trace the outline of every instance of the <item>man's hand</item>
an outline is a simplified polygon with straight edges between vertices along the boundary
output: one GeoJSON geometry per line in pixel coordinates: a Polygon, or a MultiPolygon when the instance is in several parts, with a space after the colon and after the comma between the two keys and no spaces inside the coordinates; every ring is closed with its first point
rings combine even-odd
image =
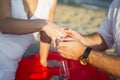
{"type": "Polygon", "coordinates": [[[66,28],[65,30],[64,28],[64,30],[68,37],[71,37],[79,41],[81,41],[81,40],[83,37],[77,32],[71,29],[66,28]]]}
{"type": "Polygon", "coordinates": [[[69,38],[68,40],[66,37],[65,41],[59,42],[58,47],[57,45],[58,51],[59,53],[60,51],[60,55],[64,57],[69,59],[78,60],[78,59],[84,52],[86,48],[86,46],[85,46],[80,42],[74,39],[69,40],[71,39],[69,38]],[[73,42],[73,40],[74,40],[74,41],[73,42]]]}
{"type": "Polygon", "coordinates": [[[47,25],[44,27],[43,27],[41,31],[45,32],[52,40],[54,44],[54,47],[56,47],[55,40],[58,39],[63,38],[61,37],[66,37],[66,33],[64,32],[64,28],[61,27],[53,23],[49,22],[48,21],[48,25],[47,25]]]}

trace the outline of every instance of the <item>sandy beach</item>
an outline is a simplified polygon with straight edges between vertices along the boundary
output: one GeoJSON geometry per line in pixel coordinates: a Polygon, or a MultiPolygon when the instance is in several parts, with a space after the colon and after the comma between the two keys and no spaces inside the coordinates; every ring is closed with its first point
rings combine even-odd
{"type": "Polygon", "coordinates": [[[107,11],[103,10],[95,10],[81,7],[71,6],[62,5],[58,5],[56,9],[55,21],[56,23],[61,25],[67,27],[71,28],[81,33],[82,34],[89,34],[94,32],[97,31],[98,28],[104,20],[107,13],[107,11]]]}
{"type": "MultiPolygon", "coordinates": [[[[60,25],[61,26],[68,27],[73,29],[77,31],[81,34],[83,35],[90,34],[97,31],[100,26],[104,20],[106,15],[107,15],[107,10],[97,10],[91,9],[80,7],[75,6],[63,5],[58,4],[56,8],[55,21],[55,23],[60,25]]],[[[35,42],[33,44],[27,51],[24,56],[28,56],[33,54],[34,53],[38,53],[39,51],[39,37],[37,37],[35,42]]],[[[108,50],[107,50],[110,54],[114,52],[114,49],[110,49],[108,50]]],[[[52,46],[51,49],[53,49],[52,46]]]]}

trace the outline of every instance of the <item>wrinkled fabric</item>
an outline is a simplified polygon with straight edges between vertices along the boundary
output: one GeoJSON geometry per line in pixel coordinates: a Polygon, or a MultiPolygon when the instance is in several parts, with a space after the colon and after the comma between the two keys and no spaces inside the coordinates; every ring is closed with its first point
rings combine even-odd
{"type": "MultiPolygon", "coordinates": [[[[50,78],[54,75],[59,75],[59,69],[58,67],[52,68],[44,67],[40,64],[39,59],[40,59],[39,54],[35,54],[37,55],[32,55],[28,57],[24,58],[20,61],[19,66],[16,73],[16,79],[14,80],[50,80],[50,78]]],[[[63,60],[67,60],[68,68],[70,76],[71,77],[67,80],[111,80],[104,72],[100,71],[97,69],[89,65],[85,66],[80,64],[79,61],[77,61],[66,59],[60,56],[59,53],[52,51],[50,53],[49,51],[48,60],[59,60],[57,61],[63,60]]]]}

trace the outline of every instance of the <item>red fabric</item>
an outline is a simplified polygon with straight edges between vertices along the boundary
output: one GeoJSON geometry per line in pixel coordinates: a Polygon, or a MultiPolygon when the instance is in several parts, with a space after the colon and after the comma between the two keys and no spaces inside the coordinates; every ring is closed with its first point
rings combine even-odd
{"type": "MultiPolygon", "coordinates": [[[[19,64],[19,66],[16,73],[16,79],[14,80],[50,80],[50,77],[52,77],[52,75],[57,75],[59,74],[57,66],[56,68],[54,68],[42,67],[39,61],[39,54],[35,54],[35,55],[30,56],[22,59],[19,64]]],[[[60,56],[57,52],[51,51],[50,53],[49,51],[48,59],[51,60],[67,60],[69,72],[70,72],[70,79],[68,80],[110,80],[110,78],[104,73],[99,71],[95,68],[89,65],[85,66],[82,65],[78,62],[80,61],[69,60],[64,58],[60,56]]]]}

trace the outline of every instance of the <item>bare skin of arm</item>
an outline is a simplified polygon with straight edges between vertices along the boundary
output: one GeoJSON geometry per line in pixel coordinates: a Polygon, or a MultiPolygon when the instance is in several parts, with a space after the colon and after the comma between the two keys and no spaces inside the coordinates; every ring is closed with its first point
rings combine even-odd
{"type": "Polygon", "coordinates": [[[102,51],[107,49],[108,48],[105,41],[104,40],[98,33],[92,33],[94,34],[90,34],[88,37],[87,35],[83,36],[83,38],[81,39],[84,39],[79,41],[82,41],[83,44],[96,50],[102,51]]]}
{"type": "Polygon", "coordinates": [[[86,46],[90,47],[96,50],[102,51],[107,49],[108,48],[105,41],[103,41],[105,40],[101,37],[102,36],[97,33],[93,33],[89,35],[81,35],[77,32],[73,30],[69,29],[64,31],[69,35],[67,36],[69,36],[77,40],[86,46]]]}
{"type": "Polygon", "coordinates": [[[87,36],[83,36],[79,35],[76,31],[71,31],[73,32],[69,31],[73,34],[70,34],[73,38],[78,39],[76,41],[72,42],[60,42],[58,47],[59,53],[60,51],[61,56],[65,57],[69,59],[78,60],[79,56],[81,56],[84,52],[87,46],[88,47],[92,47],[93,50],[90,53],[87,60],[88,60],[88,63],[96,67],[97,68],[102,70],[112,75],[120,78],[120,56],[109,55],[103,51],[107,49],[107,46],[103,38],[97,33],[92,34],[87,36]]]}
{"type": "Polygon", "coordinates": [[[42,27],[44,27],[45,24],[46,26],[48,22],[45,20],[39,20],[41,19],[34,20],[30,20],[16,19],[11,17],[10,2],[10,0],[0,0],[0,12],[1,10],[0,15],[0,29],[2,33],[15,34],[26,34],[34,32],[40,31],[42,27]]]}
{"type": "Polygon", "coordinates": [[[116,56],[105,54],[105,53],[93,50],[92,50],[88,58],[88,60],[89,64],[90,64],[98,68],[99,69],[103,70],[103,71],[107,72],[107,73],[119,78],[120,78],[120,56],[116,56]]]}
{"type": "MultiPolygon", "coordinates": [[[[40,53],[39,53],[41,57],[40,56],[40,61],[43,66],[47,66],[52,67],[52,65],[47,65],[50,64],[49,61],[47,61],[48,54],[51,42],[51,38],[49,36],[48,37],[46,33],[42,32],[39,34],[41,34],[40,39],[40,53]]],[[[55,10],[57,2],[57,0],[54,0],[54,1],[49,14],[49,19],[48,20],[53,22],[54,20],[55,10]]],[[[51,27],[52,27],[52,26],[51,25],[51,27]]],[[[53,66],[54,66],[54,65],[53,64],[53,66]]]]}
{"type": "MultiPolygon", "coordinates": [[[[62,32],[62,31],[59,27],[59,26],[55,24],[50,21],[42,19],[26,20],[22,19],[18,19],[12,18],[11,13],[11,8],[10,10],[11,5],[10,4],[10,0],[0,0],[0,12],[1,10],[0,15],[0,30],[2,33],[9,34],[19,34],[17,35],[27,34],[31,33],[38,32],[42,31],[46,33],[48,37],[49,36],[54,42],[55,38],[56,38],[60,36],[60,35],[63,36],[64,36],[64,32],[62,32]],[[55,33],[57,34],[54,34],[55,33]]],[[[49,45],[48,46],[49,48],[49,45]]]]}
{"type": "Polygon", "coordinates": [[[87,46],[93,48],[93,49],[90,54],[88,58],[89,64],[90,64],[108,73],[115,76],[120,78],[120,56],[108,55],[108,54],[104,52],[100,52],[107,49],[108,48],[105,41],[104,40],[98,33],[94,33],[88,36],[84,36],[84,42],[83,43],[87,46]]]}
{"type": "Polygon", "coordinates": [[[61,30],[59,26],[55,24],[50,21],[42,19],[26,20],[22,19],[18,19],[12,18],[11,13],[10,4],[10,0],[0,0],[0,12],[1,10],[0,15],[0,30],[2,33],[13,34],[26,34],[35,32],[44,31],[45,31],[47,35],[53,39],[54,36],[54,38],[58,36],[58,34],[64,36],[64,32],[61,30]],[[50,27],[51,26],[53,27],[50,27]],[[57,34],[54,34],[55,33],[57,34]]]}
{"type": "Polygon", "coordinates": [[[57,3],[57,0],[54,0],[54,1],[49,14],[49,19],[48,20],[53,22],[54,21],[55,11],[57,3]]]}

